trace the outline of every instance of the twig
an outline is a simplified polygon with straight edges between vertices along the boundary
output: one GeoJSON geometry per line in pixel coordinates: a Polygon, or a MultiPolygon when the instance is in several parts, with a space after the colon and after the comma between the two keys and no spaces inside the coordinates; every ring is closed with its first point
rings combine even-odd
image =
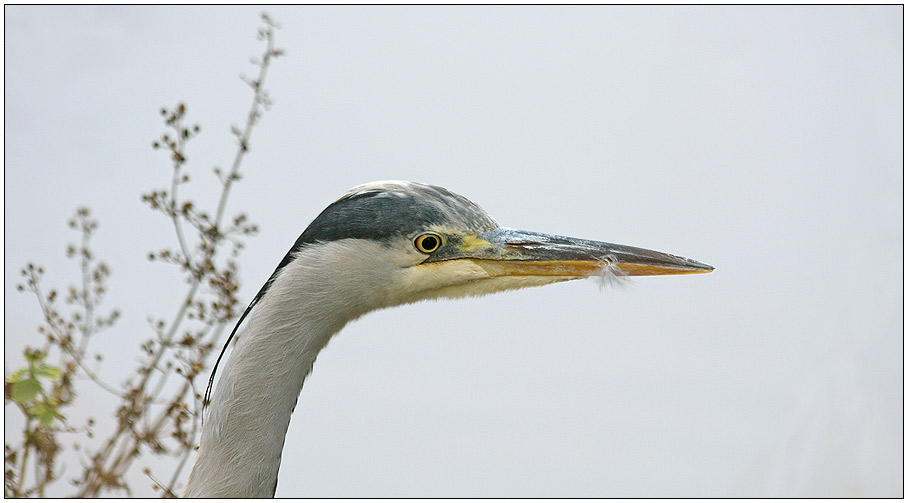
{"type": "MultiPolygon", "coordinates": [[[[212,264],[219,244],[228,235],[219,230],[223,219],[230,189],[234,181],[238,180],[241,163],[248,150],[252,132],[268,100],[263,87],[271,59],[282,53],[274,48],[274,31],[276,24],[264,15],[266,26],[262,33],[266,41],[266,49],[261,61],[258,78],[252,85],[254,92],[253,102],[242,133],[237,133],[238,146],[230,171],[222,181],[222,190],[214,220],[210,222],[204,215],[178,210],[177,190],[183,179],[180,170],[185,159],[182,126],[178,119],[173,121],[177,131],[177,141],[171,145],[174,155],[174,173],[171,185],[171,195],[165,212],[173,220],[178,242],[184,256],[183,266],[190,272],[189,289],[167,329],[158,340],[149,363],[143,366],[147,370],[136,385],[131,388],[129,396],[133,403],[125,408],[117,430],[96,458],[79,496],[97,496],[109,478],[119,479],[131,464],[139,450],[140,445],[158,437],[161,431],[170,420],[178,420],[171,414],[181,414],[169,407],[160,413],[139,433],[129,423],[140,415],[147,421],[147,407],[156,401],[169,374],[168,369],[160,369],[160,364],[173,344],[204,281],[209,274],[216,274],[212,264]],[[199,230],[202,242],[199,259],[193,263],[187,242],[182,232],[181,217],[185,218],[199,230]],[[162,379],[151,393],[146,393],[154,369],[159,369],[163,374],[162,379]]],[[[157,484],[170,495],[190,454],[198,431],[198,411],[193,380],[197,372],[191,364],[193,370],[187,374],[187,380],[169,403],[185,403],[187,393],[193,393],[189,402],[193,404],[192,427],[180,461],[169,485],[157,484]]],[[[201,364],[209,354],[211,346],[203,344],[207,329],[197,337],[201,364]]],[[[216,321],[219,329],[212,331],[215,337],[221,333],[224,321],[219,313],[216,321]]]]}

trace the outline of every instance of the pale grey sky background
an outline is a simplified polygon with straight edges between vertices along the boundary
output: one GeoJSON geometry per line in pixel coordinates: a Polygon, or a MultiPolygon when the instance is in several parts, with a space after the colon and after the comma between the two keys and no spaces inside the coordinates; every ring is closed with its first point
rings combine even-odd
{"type": "MultiPolygon", "coordinates": [[[[368,315],[342,331],[319,356],[289,429],[277,496],[901,496],[903,484],[903,314],[902,7],[276,7],[268,9],[283,25],[277,42],[288,54],[273,66],[267,86],[275,103],[257,130],[229,211],[246,211],[262,230],[241,256],[242,300],[248,302],[311,219],[350,186],[378,179],[408,179],[445,186],[479,203],[504,225],[652,248],[714,264],[710,275],[638,279],[630,289],[599,291],[594,281],[572,282],[478,299],[418,304],[368,315]]],[[[251,96],[236,74],[253,72],[247,58],[259,53],[257,7],[20,7],[5,7],[5,366],[16,367],[21,346],[37,340],[38,311],[33,299],[14,291],[22,264],[41,262],[57,287],[76,279],[63,248],[73,237],[64,224],[76,206],[89,204],[102,224],[94,245],[113,270],[109,300],[125,312],[117,328],[95,342],[108,353],[104,376],[118,383],[149,333],[146,317],[172,314],[184,291],[174,270],[145,260],[146,252],[173,243],[169,223],[140,204],[139,194],[169,183],[168,160],[149,146],[162,129],[157,109],[184,100],[203,134],[190,144],[191,195],[200,203],[214,198],[211,166],[229,164],[233,150],[228,126],[242,121],[251,96]]],[[[135,495],[153,495],[138,463],[133,476],[135,495]]],[[[86,391],[83,413],[97,413],[100,401],[86,391]]],[[[11,414],[5,422],[7,436],[18,426],[11,414]]]]}

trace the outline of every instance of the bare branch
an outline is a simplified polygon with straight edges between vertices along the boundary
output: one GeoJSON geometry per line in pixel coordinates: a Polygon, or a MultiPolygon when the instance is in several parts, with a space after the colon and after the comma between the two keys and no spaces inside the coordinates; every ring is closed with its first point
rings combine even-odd
{"type": "Polygon", "coordinates": [[[143,450],[157,456],[172,456],[178,460],[174,474],[160,480],[147,471],[155,489],[165,496],[175,496],[182,472],[194,449],[199,429],[199,396],[196,381],[227,324],[235,315],[239,285],[236,262],[223,258],[225,245],[234,258],[243,247],[242,239],[258,231],[241,213],[225,224],[226,207],[232,185],[241,179],[240,169],[258,120],[271,103],[264,86],[270,62],[284,52],[274,48],[274,33],[278,26],[266,13],[258,36],[266,43],[262,55],[252,62],[258,69],[256,79],[248,81],[253,90],[253,99],[243,128],[233,128],[238,143],[229,172],[214,168],[222,189],[214,212],[201,211],[191,200],[181,199],[182,186],[189,182],[187,144],[202,131],[198,125],[185,126],[187,107],[182,103],[160,110],[166,131],[151,146],[167,153],[171,167],[170,187],[145,193],[141,201],[167,217],[174,230],[177,251],[167,248],[147,254],[150,260],[176,265],[187,280],[186,292],[169,321],[150,321],[153,336],[140,345],[144,356],[120,387],[108,384],[87,364],[91,341],[100,332],[116,324],[120,310],[99,316],[110,270],[90,249],[90,240],[98,226],[87,208],[79,208],[69,224],[82,235],[79,244],[67,246],[67,256],[79,262],[80,284],[64,289],[63,301],[72,308],[65,314],[58,309],[56,289],[44,294],[41,287],[42,268],[29,264],[22,272],[25,281],[18,289],[35,294],[44,320],[38,331],[46,338],[44,348],[25,353],[30,366],[7,376],[5,389],[8,402],[13,398],[27,420],[21,445],[5,445],[5,495],[9,497],[43,496],[49,484],[63,475],[56,470],[57,433],[81,433],[93,440],[92,420],[79,429],[68,425],[59,410],[73,403],[75,376],[83,377],[118,398],[115,429],[89,449],[74,443],[73,447],[82,462],[82,474],[71,479],[80,497],[96,497],[113,492],[132,494],[125,475],[143,450]],[[60,356],[60,369],[40,362],[51,350],[60,356]]]}

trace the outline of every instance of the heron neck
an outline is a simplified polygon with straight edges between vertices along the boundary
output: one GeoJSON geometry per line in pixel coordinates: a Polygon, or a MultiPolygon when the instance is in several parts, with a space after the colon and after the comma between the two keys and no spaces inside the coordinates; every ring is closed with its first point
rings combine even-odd
{"type": "Polygon", "coordinates": [[[322,268],[298,259],[288,265],[274,281],[268,291],[250,313],[245,329],[241,332],[216,386],[202,429],[198,457],[187,484],[185,497],[270,497],[274,494],[284,441],[291,416],[305,379],[310,372],[317,355],[334,333],[338,332],[348,321],[362,314],[363,308],[337,292],[322,291],[318,286],[326,283],[316,276],[322,268]]]}

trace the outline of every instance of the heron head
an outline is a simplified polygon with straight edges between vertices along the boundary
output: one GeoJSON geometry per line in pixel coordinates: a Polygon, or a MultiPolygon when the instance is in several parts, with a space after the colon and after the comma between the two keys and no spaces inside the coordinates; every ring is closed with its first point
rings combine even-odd
{"type": "Polygon", "coordinates": [[[713,271],[711,266],[685,258],[635,247],[512,229],[501,226],[475,203],[444,188],[410,182],[385,181],[355,187],[323,211],[308,227],[277,271],[296,257],[318,252],[322,266],[338,278],[338,283],[362,290],[365,310],[434,298],[478,295],[599,275],[606,271],[629,276],[703,273],[713,271]]]}

